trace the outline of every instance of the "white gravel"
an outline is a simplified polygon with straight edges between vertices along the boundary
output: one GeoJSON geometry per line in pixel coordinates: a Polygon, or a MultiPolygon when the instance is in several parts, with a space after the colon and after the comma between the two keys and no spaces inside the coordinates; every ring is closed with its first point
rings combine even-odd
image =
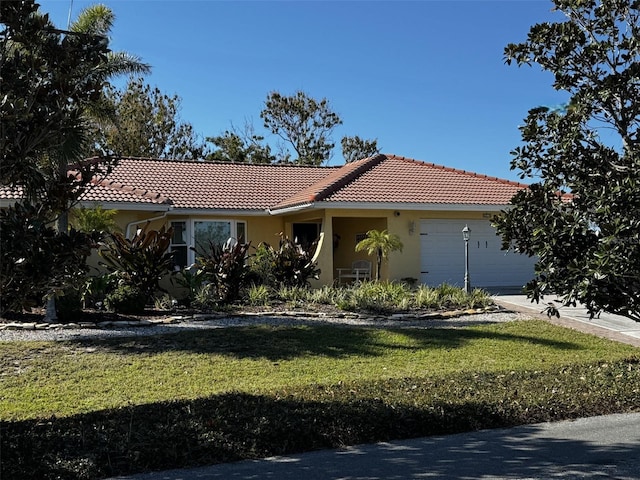
{"type": "Polygon", "coordinates": [[[503,311],[459,316],[448,318],[405,318],[379,317],[339,318],[273,316],[259,315],[235,316],[201,320],[184,320],[176,323],[139,326],[96,328],[82,328],[38,330],[12,329],[0,330],[0,342],[7,341],[61,341],[101,337],[129,337],[155,335],[191,330],[223,328],[256,325],[291,326],[300,325],[338,325],[387,328],[456,328],[474,325],[505,322],[530,318],[521,313],[503,311]]]}

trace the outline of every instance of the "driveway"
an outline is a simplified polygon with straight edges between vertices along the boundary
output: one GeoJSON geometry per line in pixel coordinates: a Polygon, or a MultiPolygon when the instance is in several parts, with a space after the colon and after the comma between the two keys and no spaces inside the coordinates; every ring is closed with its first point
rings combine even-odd
{"type": "Polygon", "coordinates": [[[546,307],[546,302],[553,302],[560,312],[560,319],[553,317],[548,319],[552,322],[566,327],[640,347],[640,323],[619,315],[602,312],[598,318],[590,319],[586,309],[582,306],[570,307],[561,306],[560,302],[553,296],[548,296],[539,304],[533,303],[525,295],[517,294],[498,294],[493,297],[498,304],[508,309],[548,318],[543,311],[546,307]]]}
{"type": "Polygon", "coordinates": [[[339,450],[322,451],[200,468],[118,477],[118,480],[210,480],[218,479],[241,480],[348,480],[465,479],[566,479],[599,479],[640,480],[640,413],[612,415],[560,422],[538,424],[506,429],[488,430],[463,434],[416,439],[351,447],[339,450]]]}

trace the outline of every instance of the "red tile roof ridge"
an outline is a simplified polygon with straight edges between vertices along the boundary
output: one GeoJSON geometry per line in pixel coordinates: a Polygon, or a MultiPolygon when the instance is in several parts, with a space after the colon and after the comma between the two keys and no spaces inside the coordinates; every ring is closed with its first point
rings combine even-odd
{"type": "Polygon", "coordinates": [[[331,173],[305,188],[295,194],[271,208],[275,210],[302,205],[322,200],[327,198],[359,177],[364,173],[385,160],[386,156],[378,154],[373,156],[351,162],[338,167],[335,171],[331,173]]]}
{"type": "Polygon", "coordinates": [[[130,186],[117,182],[104,179],[100,180],[95,178],[92,181],[93,184],[110,189],[132,194],[142,198],[151,200],[155,203],[166,204],[172,204],[171,199],[158,193],[130,186]]]}
{"type": "Polygon", "coordinates": [[[386,154],[387,158],[391,159],[394,158],[409,163],[414,163],[426,165],[443,170],[462,174],[478,178],[496,181],[504,184],[522,187],[527,187],[530,185],[510,180],[466,170],[446,166],[430,162],[421,161],[406,157],[390,154],[386,154]]]}
{"type": "Polygon", "coordinates": [[[230,165],[258,167],[274,167],[278,168],[287,167],[317,169],[337,169],[341,167],[329,165],[325,166],[321,165],[308,165],[293,163],[261,163],[239,162],[215,160],[215,161],[196,159],[174,159],[147,157],[142,157],[124,156],[118,158],[118,161],[126,160],[137,161],[146,161],[179,164],[215,165],[230,165]]]}
{"type": "Polygon", "coordinates": [[[382,154],[377,155],[354,161],[341,166],[334,174],[330,175],[317,182],[308,188],[317,191],[310,196],[310,201],[321,201],[342,188],[360,176],[366,171],[388,158],[382,154]]]}

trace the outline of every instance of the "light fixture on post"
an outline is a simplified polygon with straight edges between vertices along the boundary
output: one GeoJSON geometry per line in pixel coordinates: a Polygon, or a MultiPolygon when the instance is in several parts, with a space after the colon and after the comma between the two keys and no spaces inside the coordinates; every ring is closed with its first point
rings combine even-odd
{"type": "Polygon", "coordinates": [[[470,230],[467,224],[462,230],[463,238],[465,244],[465,265],[464,286],[464,290],[467,294],[470,293],[469,265],[468,246],[470,235],[470,230]]]}

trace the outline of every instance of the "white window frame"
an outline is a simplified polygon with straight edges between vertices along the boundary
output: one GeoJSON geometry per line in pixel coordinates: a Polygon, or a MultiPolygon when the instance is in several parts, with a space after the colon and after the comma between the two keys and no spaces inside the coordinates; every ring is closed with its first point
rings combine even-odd
{"type": "Polygon", "coordinates": [[[238,241],[238,234],[240,233],[244,234],[244,242],[248,242],[247,235],[247,223],[245,220],[241,220],[225,218],[191,218],[187,219],[181,219],[171,220],[170,224],[185,222],[185,230],[186,244],[175,244],[171,243],[170,247],[170,251],[173,251],[174,244],[177,247],[187,247],[187,267],[194,264],[196,260],[196,252],[191,248],[195,246],[195,239],[194,235],[195,229],[195,224],[198,222],[209,222],[213,223],[217,222],[230,224],[231,237],[236,244],[238,241]]]}

